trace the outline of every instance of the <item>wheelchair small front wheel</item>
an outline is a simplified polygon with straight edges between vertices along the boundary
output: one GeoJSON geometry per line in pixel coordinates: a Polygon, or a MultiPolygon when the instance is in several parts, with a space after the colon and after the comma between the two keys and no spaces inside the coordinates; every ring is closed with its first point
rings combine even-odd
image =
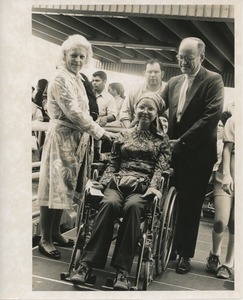
{"type": "Polygon", "coordinates": [[[77,249],[74,262],[74,269],[76,270],[79,266],[82,252],[81,249],[77,249]]]}
{"type": "Polygon", "coordinates": [[[143,276],[143,290],[146,291],[147,291],[148,286],[149,284],[152,280],[152,275],[153,277],[152,270],[152,261],[149,260],[144,263],[143,276]]]}

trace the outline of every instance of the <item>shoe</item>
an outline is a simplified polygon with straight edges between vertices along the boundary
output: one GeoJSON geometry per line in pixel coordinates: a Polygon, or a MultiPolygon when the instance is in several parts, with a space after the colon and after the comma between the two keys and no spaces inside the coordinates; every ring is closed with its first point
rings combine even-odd
{"type": "Polygon", "coordinates": [[[232,268],[230,268],[224,265],[223,265],[218,268],[216,277],[222,279],[227,279],[231,276],[232,272],[232,268]]]}
{"type": "Polygon", "coordinates": [[[176,272],[179,274],[184,274],[189,272],[191,268],[190,258],[186,257],[184,257],[180,256],[178,261],[177,263],[176,272]]]}
{"type": "Polygon", "coordinates": [[[65,242],[56,238],[53,237],[52,240],[54,241],[52,242],[62,247],[71,248],[75,245],[75,244],[74,240],[70,239],[68,239],[68,242],[65,242]]]}
{"type": "Polygon", "coordinates": [[[209,272],[216,273],[218,268],[219,263],[220,265],[219,256],[217,255],[215,255],[210,252],[209,257],[208,256],[206,266],[209,272]]]}
{"type": "Polygon", "coordinates": [[[113,289],[116,290],[122,290],[126,291],[130,289],[131,285],[130,281],[127,279],[128,273],[127,271],[123,270],[118,270],[114,284],[113,289]]]}
{"type": "Polygon", "coordinates": [[[81,264],[78,268],[74,274],[71,278],[70,281],[74,284],[79,285],[77,284],[82,284],[86,283],[91,275],[92,271],[92,268],[88,268],[87,266],[81,264]]]}
{"type": "Polygon", "coordinates": [[[48,251],[44,248],[43,244],[39,244],[38,247],[38,251],[44,255],[50,258],[55,259],[60,259],[61,255],[61,252],[57,250],[48,251]]]}

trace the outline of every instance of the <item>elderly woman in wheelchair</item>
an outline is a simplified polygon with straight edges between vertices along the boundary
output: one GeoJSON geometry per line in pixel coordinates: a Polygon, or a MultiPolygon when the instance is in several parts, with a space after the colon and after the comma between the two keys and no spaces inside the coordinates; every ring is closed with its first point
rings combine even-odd
{"type": "Polygon", "coordinates": [[[116,290],[129,290],[130,284],[128,277],[131,270],[139,239],[141,218],[144,211],[154,197],[162,198],[162,195],[159,189],[163,170],[168,170],[170,166],[171,150],[168,137],[159,126],[158,116],[164,110],[163,101],[156,93],[146,93],[141,96],[135,107],[136,118],[138,122],[136,126],[119,133],[112,146],[110,161],[99,182],[94,182],[94,186],[99,189],[102,189],[104,196],[101,202],[93,227],[90,239],[85,247],[81,257],[80,264],[70,279],[75,284],[85,283],[91,275],[93,268],[104,268],[106,263],[109,250],[112,241],[114,228],[114,222],[117,217],[122,217],[122,221],[119,227],[116,243],[111,262],[111,266],[116,269],[116,274],[113,287],[116,290]]]}

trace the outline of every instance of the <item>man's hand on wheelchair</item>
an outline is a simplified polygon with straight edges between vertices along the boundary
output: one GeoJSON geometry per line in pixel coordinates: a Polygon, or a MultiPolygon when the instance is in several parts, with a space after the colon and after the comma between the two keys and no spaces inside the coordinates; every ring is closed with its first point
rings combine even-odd
{"type": "Polygon", "coordinates": [[[151,188],[148,188],[146,192],[144,192],[146,193],[142,195],[141,198],[150,198],[152,196],[157,196],[159,200],[162,198],[162,193],[158,190],[155,188],[149,187],[151,188]]]}
{"type": "Polygon", "coordinates": [[[97,181],[92,181],[92,187],[98,190],[104,191],[102,190],[104,190],[104,186],[100,183],[97,181]]]}

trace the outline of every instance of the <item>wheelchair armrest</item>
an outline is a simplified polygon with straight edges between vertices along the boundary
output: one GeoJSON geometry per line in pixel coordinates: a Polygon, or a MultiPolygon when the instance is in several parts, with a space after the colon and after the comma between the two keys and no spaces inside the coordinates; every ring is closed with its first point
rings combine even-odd
{"type": "Polygon", "coordinates": [[[170,183],[170,180],[174,173],[174,170],[171,168],[170,168],[167,170],[162,172],[163,182],[162,190],[163,188],[163,190],[167,190],[168,191],[170,183]]]}
{"type": "Polygon", "coordinates": [[[100,171],[103,171],[105,168],[105,163],[101,162],[94,162],[96,163],[92,163],[91,166],[92,170],[98,169],[96,170],[100,171]]]}
{"type": "Polygon", "coordinates": [[[106,165],[105,167],[105,163],[99,162],[95,162],[97,163],[92,163],[91,166],[91,178],[94,180],[98,180],[99,176],[100,178],[100,173],[102,173],[105,169],[106,165]]]}
{"type": "Polygon", "coordinates": [[[162,176],[167,180],[174,174],[174,170],[171,168],[167,170],[162,172],[162,176]]]}

